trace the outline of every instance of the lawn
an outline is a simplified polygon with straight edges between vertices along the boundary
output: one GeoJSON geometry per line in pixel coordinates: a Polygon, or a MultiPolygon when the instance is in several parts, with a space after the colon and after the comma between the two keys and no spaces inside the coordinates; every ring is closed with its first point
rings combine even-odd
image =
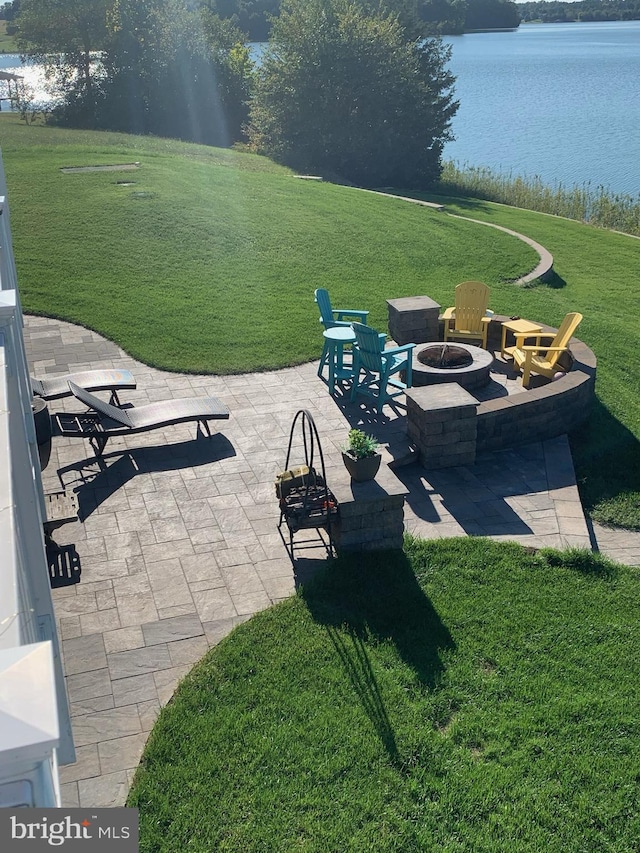
{"type": "Polygon", "coordinates": [[[18,52],[14,36],[9,36],[6,31],[7,21],[3,19],[0,19],[0,53],[8,53],[10,54],[18,52]]]}
{"type": "Polygon", "coordinates": [[[640,530],[640,351],[636,319],[640,314],[640,291],[636,286],[640,245],[637,239],[553,217],[475,200],[447,200],[447,210],[498,223],[533,237],[554,253],[557,276],[552,286],[518,287],[511,281],[534,267],[538,258],[530,248],[508,235],[404,202],[329,184],[300,180],[264,158],[168,140],[23,125],[13,116],[0,116],[0,136],[9,187],[15,253],[24,309],[83,324],[118,342],[133,356],[154,366],[183,371],[227,373],[276,368],[318,358],[322,340],[312,295],[315,287],[326,287],[340,306],[370,309],[371,325],[386,328],[386,298],[427,293],[444,306],[451,304],[454,284],[473,277],[491,285],[491,306],[497,313],[516,314],[557,326],[568,311],[578,310],[586,316],[579,333],[598,357],[597,405],[587,426],[571,438],[583,502],[595,519],[640,530]],[[61,173],[61,166],[141,163],[136,171],[61,173]]]}
{"type": "Polygon", "coordinates": [[[142,853],[266,851],[345,851],[469,853],[636,853],[639,834],[640,701],[638,572],[583,552],[529,552],[519,546],[469,539],[408,543],[405,551],[339,559],[293,598],[240,626],[191,671],[159,718],[149,740],[127,804],[140,809],[142,853]]]}
{"type": "Polygon", "coordinates": [[[0,134],[10,194],[16,260],[25,310],[80,322],[115,340],[135,357],[154,366],[185,371],[229,373],[280,367],[318,358],[322,341],[312,294],[316,287],[328,287],[336,303],[351,302],[371,309],[372,323],[386,325],[386,298],[429,292],[448,298],[460,277],[480,277],[492,283],[517,277],[536,266],[536,254],[514,238],[444,217],[433,210],[335,186],[299,180],[262,158],[179,143],[106,134],[82,135],[50,129],[24,127],[1,119],[0,134]],[[137,171],[61,173],[62,166],[141,162],[137,171]],[[465,244],[465,258],[460,258],[459,245],[465,244]],[[134,181],[130,187],[117,181],[134,181]]]}

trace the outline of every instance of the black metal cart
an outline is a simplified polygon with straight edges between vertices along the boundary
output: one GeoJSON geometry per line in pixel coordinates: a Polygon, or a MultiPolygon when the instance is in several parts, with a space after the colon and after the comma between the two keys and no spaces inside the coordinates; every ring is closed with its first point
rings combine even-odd
{"type": "Polygon", "coordinates": [[[333,527],[338,517],[338,503],[327,484],[324,458],[316,425],[308,410],[300,409],[294,417],[290,432],[285,468],[276,478],[276,494],[279,501],[280,511],[279,529],[285,522],[289,531],[290,552],[293,560],[293,535],[301,529],[325,528],[329,538],[329,549],[333,551],[333,527]],[[301,451],[302,459],[298,465],[291,466],[291,459],[296,431],[300,433],[301,443],[294,448],[301,451]]]}

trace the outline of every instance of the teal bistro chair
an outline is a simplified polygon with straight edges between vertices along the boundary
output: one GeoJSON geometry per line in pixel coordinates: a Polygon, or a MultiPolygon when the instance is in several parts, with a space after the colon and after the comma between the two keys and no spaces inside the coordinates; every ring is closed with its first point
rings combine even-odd
{"type": "MultiPolygon", "coordinates": [[[[314,295],[321,314],[319,320],[323,325],[326,330],[337,327],[350,327],[352,320],[357,320],[366,325],[369,312],[352,309],[333,309],[331,303],[328,291],[325,289],[316,289],[314,295]],[[351,320],[344,320],[345,316],[351,318],[351,320]]],[[[328,363],[330,355],[330,348],[329,343],[325,340],[320,362],[317,373],[321,377],[323,369],[328,363]]]]}
{"type": "Polygon", "coordinates": [[[357,394],[369,395],[375,399],[377,411],[381,413],[384,405],[387,401],[401,394],[412,386],[412,355],[415,344],[411,344],[385,349],[386,335],[356,321],[352,325],[356,338],[354,350],[353,381],[351,395],[351,402],[355,401],[357,394]],[[405,382],[391,376],[403,370],[405,371],[405,382]],[[361,380],[362,371],[364,375],[361,380]]]}
{"type": "Polygon", "coordinates": [[[326,330],[338,326],[347,326],[351,325],[352,320],[356,320],[366,325],[369,312],[351,309],[333,309],[331,303],[328,291],[325,289],[316,289],[314,295],[320,311],[320,321],[326,330]],[[345,318],[352,318],[346,321],[345,318]]]}

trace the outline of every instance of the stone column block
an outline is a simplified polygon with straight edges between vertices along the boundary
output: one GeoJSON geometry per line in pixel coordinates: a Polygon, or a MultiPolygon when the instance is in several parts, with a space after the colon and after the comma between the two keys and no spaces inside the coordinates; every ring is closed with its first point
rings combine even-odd
{"type": "Polygon", "coordinates": [[[407,425],[408,434],[416,444],[421,462],[424,467],[435,469],[475,463],[477,432],[477,408],[479,403],[471,394],[456,383],[448,383],[443,385],[426,386],[408,390],[406,395],[407,403],[407,425]]]}
{"type": "Polygon", "coordinates": [[[398,478],[386,465],[382,465],[375,479],[361,484],[351,480],[345,469],[343,475],[337,468],[332,471],[330,482],[340,507],[340,520],[335,533],[336,546],[340,550],[358,551],[401,548],[404,529],[404,499],[408,491],[398,478]]]}
{"type": "Polygon", "coordinates": [[[388,327],[391,338],[400,345],[408,343],[420,343],[438,340],[438,321],[440,305],[427,296],[418,296],[387,300],[388,310],[388,327]]]}

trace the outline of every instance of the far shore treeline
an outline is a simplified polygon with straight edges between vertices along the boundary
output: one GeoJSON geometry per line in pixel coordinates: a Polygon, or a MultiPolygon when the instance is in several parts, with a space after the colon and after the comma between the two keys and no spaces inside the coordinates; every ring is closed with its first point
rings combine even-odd
{"type": "MultiPolygon", "coordinates": [[[[510,0],[371,0],[362,4],[379,12],[389,12],[397,14],[404,26],[410,27],[415,36],[425,36],[445,34],[459,34],[469,30],[482,29],[510,29],[518,26],[520,20],[519,7],[510,0]]],[[[186,6],[191,10],[205,9],[223,20],[227,20],[244,33],[248,41],[259,42],[268,40],[274,18],[280,15],[281,0],[186,0],[186,6]]],[[[0,6],[0,17],[8,21],[8,35],[16,33],[15,23],[26,0],[14,0],[0,6]]],[[[65,7],[65,0],[55,0],[59,8],[65,7]]],[[[94,5],[104,5],[98,0],[85,0],[94,5]]],[[[83,3],[76,2],[72,17],[77,16],[77,7],[83,3]]],[[[42,5],[49,5],[52,0],[41,0],[42,5]]],[[[146,4],[146,0],[140,0],[142,4],[146,4]]]]}
{"type": "MultiPolygon", "coordinates": [[[[378,0],[371,5],[397,12],[405,24],[412,23],[419,35],[454,35],[473,30],[490,29],[514,29],[522,22],[556,23],[561,22],[590,22],[640,19],[640,0],[578,0],[572,3],[559,0],[536,0],[517,4],[508,0],[383,0],[378,0]]],[[[273,19],[279,15],[281,0],[188,0],[187,6],[193,9],[203,8],[212,12],[224,20],[228,20],[244,34],[250,42],[268,41],[273,19]]],[[[21,0],[14,0],[0,5],[0,20],[7,20],[7,35],[16,35],[17,29],[14,22],[20,11],[21,0]]]]}
{"type": "MultiPolygon", "coordinates": [[[[570,3],[559,0],[533,0],[516,4],[507,0],[389,0],[377,6],[394,10],[404,18],[413,18],[424,35],[460,34],[469,30],[511,28],[517,27],[520,22],[538,22],[547,23],[640,20],[640,0],[574,0],[570,3]]],[[[213,12],[222,19],[229,20],[243,32],[249,41],[259,42],[268,40],[273,18],[278,16],[281,0],[189,0],[187,5],[192,8],[204,8],[213,12]]],[[[16,35],[17,28],[14,22],[20,11],[21,0],[10,1],[0,5],[0,20],[7,20],[7,35],[16,35]]]]}
{"type": "Polygon", "coordinates": [[[640,0],[579,0],[579,2],[561,2],[561,0],[534,0],[534,2],[526,2],[518,4],[518,9],[522,22],[560,23],[567,22],[596,22],[636,20],[640,20],[640,0]]]}

